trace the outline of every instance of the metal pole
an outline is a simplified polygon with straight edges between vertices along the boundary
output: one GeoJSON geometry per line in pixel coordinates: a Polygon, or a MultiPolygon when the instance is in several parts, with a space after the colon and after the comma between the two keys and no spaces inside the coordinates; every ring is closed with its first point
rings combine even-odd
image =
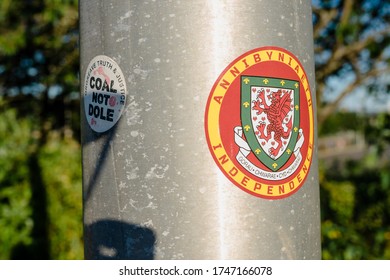
{"type": "Polygon", "coordinates": [[[312,31],[311,2],[299,0],[281,1],[277,0],[251,1],[227,0],[168,1],[80,0],[82,128],[85,255],[86,259],[317,259],[321,257],[318,171],[317,166],[316,111],[312,31]]]}

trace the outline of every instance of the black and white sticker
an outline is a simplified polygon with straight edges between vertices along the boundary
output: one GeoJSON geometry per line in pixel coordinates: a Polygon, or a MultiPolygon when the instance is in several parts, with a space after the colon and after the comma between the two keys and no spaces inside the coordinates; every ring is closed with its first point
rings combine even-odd
{"type": "Polygon", "coordinates": [[[125,107],[127,93],[125,79],[121,69],[115,61],[109,57],[104,55],[100,55],[93,58],[89,64],[85,75],[84,92],[84,105],[86,118],[91,128],[95,131],[100,133],[111,129],[118,121],[125,107]]]}

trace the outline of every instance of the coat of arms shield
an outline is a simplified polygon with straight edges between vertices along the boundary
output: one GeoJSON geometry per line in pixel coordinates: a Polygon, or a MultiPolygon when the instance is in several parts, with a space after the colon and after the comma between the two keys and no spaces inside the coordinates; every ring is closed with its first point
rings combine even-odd
{"type": "Polygon", "coordinates": [[[283,167],[292,154],[297,141],[300,123],[299,112],[299,92],[300,86],[299,81],[268,77],[252,76],[241,76],[241,123],[246,140],[251,150],[258,160],[271,170],[276,171],[283,167]]]}

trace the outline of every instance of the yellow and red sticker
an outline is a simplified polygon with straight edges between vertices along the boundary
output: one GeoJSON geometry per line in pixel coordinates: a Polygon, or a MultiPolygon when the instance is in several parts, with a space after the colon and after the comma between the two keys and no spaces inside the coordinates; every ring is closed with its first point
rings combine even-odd
{"type": "Polygon", "coordinates": [[[262,47],[250,51],[237,58],[224,70],[215,83],[210,93],[205,114],[205,128],[209,149],[216,163],[227,178],[239,188],[254,196],[269,199],[279,199],[287,197],[298,191],[302,186],[308,175],[312,160],[314,143],[314,126],[313,107],[309,82],[303,67],[297,58],[287,50],[277,47],[262,47]]]}

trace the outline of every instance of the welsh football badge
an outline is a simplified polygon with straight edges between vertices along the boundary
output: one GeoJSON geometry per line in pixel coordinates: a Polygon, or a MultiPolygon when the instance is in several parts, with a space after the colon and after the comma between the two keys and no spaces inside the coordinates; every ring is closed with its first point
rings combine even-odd
{"type": "Polygon", "coordinates": [[[206,134],[210,151],[216,163],[227,178],[237,186],[250,194],[267,199],[279,199],[287,197],[298,191],[302,186],[310,168],[313,149],[314,133],[313,112],[310,87],[302,65],[293,54],[283,49],[275,47],[265,47],[250,51],[241,56],[231,63],[222,73],[211,91],[206,110],[206,134]]]}

